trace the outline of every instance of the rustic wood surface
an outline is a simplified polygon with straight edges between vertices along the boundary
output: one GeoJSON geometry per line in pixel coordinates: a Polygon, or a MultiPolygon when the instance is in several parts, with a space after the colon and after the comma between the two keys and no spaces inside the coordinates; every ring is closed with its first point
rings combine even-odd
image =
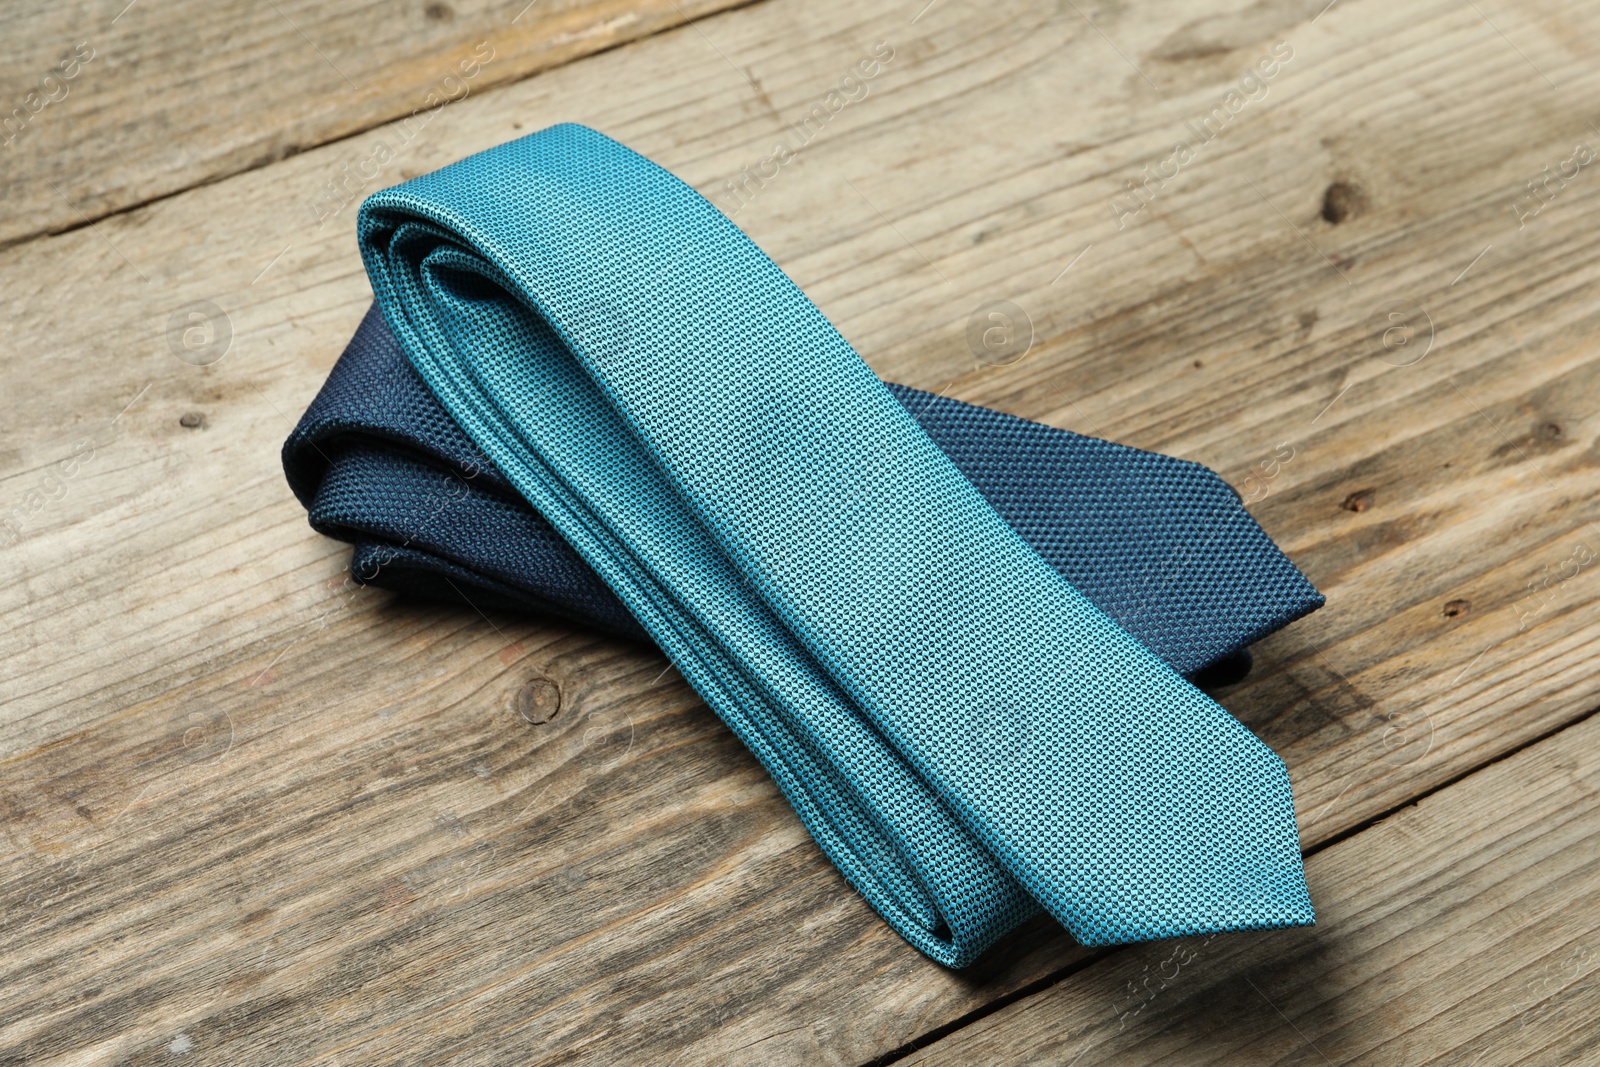
{"type": "Polygon", "coordinates": [[[0,115],[12,122],[0,129],[0,196],[8,208],[0,219],[0,246],[40,233],[62,230],[388,123],[429,123],[443,102],[460,103],[472,94],[738,4],[746,0],[411,0],[398,4],[361,0],[271,0],[259,4],[104,0],[48,5],[8,0],[0,3],[0,115]]]}
{"type": "MultiPolygon", "coordinates": [[[[218,27],[184,102],[162,93],[160,64],[88,66],[0,159],[4,418],[0,430],[0,788],[0,1063],[887,1062],[970,1039],[1026,1060],[1032,1037],[1053,1026],[1096,1026],[1094,988],[1166,956],[1145,948],[1089,955],[1041,921],[960,974],[931,965],[890,934],[823,860],[770,782],[655,652],[524,618],[411,603],[348,584],[343,547],[313,535],[283,482],[276,451],[370,302],[347,208],[325,211],[327,187],[396,140],[392,120],[479,36],[461,4],[432,39],[339,4],[283,8],[315,48],[252,7],[138,4],[114,24],[157,51],[189,20],[218,27]],[[368,99],[319,81],[317,48],[387,86],[368,99]],[[86,216],[54,216],[34,187],[49,177],[86,216]],[[214,347],[178,343],[197,308],[214,347]]],[[[1541,870],[1581,881],[1593,853],[1593,729],[1578,724],[1600,701],[1596,599],[1600,179],[1574,147],[1600,144],[1600,11],[1577,4],[1206,3],[864,5],[768,0],[666,29],[715,5],[668,4],[630,20],[605,4],[530,10],[479,88],[438,110],[363,189],[367,192],[556,121],[587,122],[663,163],[731,212],[885,377],[1213,465],[1330,599],[1323,611],[1258,645],[1254,675],[1219,699],[1288,760],[1324,923],[1316,931],[1230,938],[1216,975],[1285,975],[1294,1021],[1328,1003],[1362,1022],[1330,1043],[1349,1062],[1454,1062],[1465,1035],[1383,1007],[1351,976],[1392,971],[1427,987],[1424,1011],[1502,1026],[1487,1062],[1538,1061],[1578,1039],[1508,1020],[1551,940],[1444,938],[1425,899],[1445,894],[1482,916],[1558,899],[1568,945],[1591,946],[1600,908],[1591,892],[1540,888],[1541,870]],[[758,161],[880,41],[895,57],[792,163],[740,207],[724,183],[758,161]],[[1035,343],[1014,365],[980,365],[964,336],[972,309],[1000,298],[1024,309],[1035,343]],[[1233,90],[1240,109],[1174,176],[1164,159],[1233,90]],[[1530,871],[1503,894],[1472,880],[1476,861],[1530,871]],[[1471,803],[1478,822],[1393,814],[1425,796],[1420,813],[1471,803]],[[1269,80],[1239,84],[1276,46],[1291,53],[1269,80]],[[1559,821],[1575,852],[1555,866],[1543,858],[1559,821]],[[1318,986],[1315,953],[1340,961],[1339,982],[1318,986]],[[1391,853],[1411,864],[1395,885],[1381,883],[1391,853]],[[1455,958],[1479,979],[1437,978],[1455,958]],[[1395,845],[1398,824],[1432,844],[1395,845]],[[1565,759],[1576,795],[1555,794],[1565,759]]],[[[4,48],[51,63],[81,38],[59,12],[16,12],[4,48]]],[[[1263,1063],[1306,1057],[1245,1003],[1224,1038],[1263,1063]]],[[[1118,1062],[1156,1062],[1196,1024],[1150,1007],[1118,1062]]],[[[1561,1017],[1595,1016],[1593,984],[1573,980],[1561,1017]]],[[[1224,1028],[1231,986],[1204,1008],[1224,1028]]]]}

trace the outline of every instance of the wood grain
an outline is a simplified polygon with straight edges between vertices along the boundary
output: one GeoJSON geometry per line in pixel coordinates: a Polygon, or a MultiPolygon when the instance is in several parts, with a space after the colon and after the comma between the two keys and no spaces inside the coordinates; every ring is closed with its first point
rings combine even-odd
{"type": "Polygon", "coordinates": [[[1368,1063],[1508,1065],[1593,1063],[1600,1055],[1600,847],[1600,719],[1592,718],[1436,794],[1310,859],[1306,875],[1319,901],[1318,926],[1255,938],[1222,935],[1149,944],[1123,951],[1043,993],[1026,998],[914,1055],[906,1064],[1194,1064],[1368,1063]]]}
{"type": "MultiPolygon", "coordinates": [[[[938,970],[888,932],[822,860],[770,783],[655,653],[524,619],[409,604],[344,584],[344,550],[311,534],[280,476],[276,451],[370,301],[346,210],[320,221],[307,202],[387,135],[378,129],[0,253],[6,419],[0,432],[0,516],[23,514],[0,575],[1,823],[13,841],[0,869],[4,987],[23,991],[0,1022],[0,1063],[155,1062],[179,1047],[207,1062],[865,1062],[1083,960],[1061,933],[1038,923],[963,975],[938,970]],[[174,356],[189,311],[204,300],[230,343],[219,361],[194,367],[174,356]],[[560,686],[564,710],[544,727],[514,717],[519,692],[544,677],[560,686]]],[[[1584,714],[1597,704],[1594,567],[1568,564],[1595,536],[1597,195],[1587,169],[1521,229],[1509,206],[1584,133],[1600,88],[1591,60],[1600,17],[1580,6],[1543,3],[1499,35],[1469,8],[1346,0],[1316,20],[1298,5],[1240,2],[1203,17],[1177,2],[1102,9],[939,4],[924,13],[770,0],[462,99],[421,130],[374,183],[389,184],[555,121],[586,121],[651,156],[718,201],[785,268],[883,376],[1209,463],[1246,492],[1264,525],[1330,596],[1328,608],[1259,646],[1256,674],[1221,700],[1290,762],[1306,844],[1325,842],[1584,714]],[[1109,205],[1281,40],[1296,53],[1266,90],[1120,230],[1109,205]],[[881,41],[895,50],[880,76],[743,207],[726,190],[881,41]],[[1015,366],[980,366],[964,335],[973,307],[1011,299],[1033,320],[1034,348],[1015,366]],[[1432,316],[1432,349],[1409,367],[1386,364],[1371,317],[1398,299],[1432,316]],[[1321,213],[1330,184],[1359,186],[1363,205],[1333,224],[1321,213]]]]}
{"type": "Polygon", "coordinates": [[[8,0],[0,5],[0,144],[0,247],[35,234],[58,231],[386,124],[424,123],[472,94],[750,0],[411,0],[398,4],[364,0],[273,0],[265,4],[104,0],[44,5],[8,0]]]}

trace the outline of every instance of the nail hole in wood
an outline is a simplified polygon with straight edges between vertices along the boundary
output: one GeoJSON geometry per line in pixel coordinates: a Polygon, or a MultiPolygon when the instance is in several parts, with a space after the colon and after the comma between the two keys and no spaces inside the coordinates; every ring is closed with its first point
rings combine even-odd
{"type": "Polygon", "coordinates": [[[1340,505],[1344,510],[1359,513],[1367,510],[1373,505],[1373,492],[1369,490],[1362,490],[1351,493],[1340,505]]]}
{"type": "Polygon", "coordinates": [[[1337,225],[1364,212],[1368,205],[1365,195],[1357,185],[1342,181],[1334,181],[1325,191],[1321,214],[1328,223],[1337,225]]]}
{"type": "Polygon", "coordinates": [[[518,689],[513,700],[516,711],[529,725],[543,725],[554,719],[561,709],[561,694],[558,685],[547,677],[538,677],[528,681],[518,689]]]}

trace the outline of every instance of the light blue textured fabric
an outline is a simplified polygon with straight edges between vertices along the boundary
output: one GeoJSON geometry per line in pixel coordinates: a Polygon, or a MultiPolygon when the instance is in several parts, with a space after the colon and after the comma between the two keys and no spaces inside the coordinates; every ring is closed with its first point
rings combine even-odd
{"type": "MultiPolygon", "coordinates": [[[[1250,665],[1248,645],[1320,607],[1324,599],[1255,522],[1236,493],[1217,474],[1198,464],[1076,434],[905,386],[886,383],[888,390],[998,513],[1053,569],[1162,660],[1204,688],[1236,682],[1250,665]]],[[[375,303],[282,449],[285,475],[317,531],[353,543],[351,579],[410,595],[557,617],[638,641],[649,638],[620,601],[534,508],[510,486],[443,408],[396,341],[375,303]]]]}
{"type": "Polygon", "coordinates": [[[489,150],[369,198],[360,211],[358,238],[376,296],[399,343],[459,426],[610,586],[697,691],[768,768],[820,845],[874,908],[914,946],[951,967],[965,964],[1040,904],[1086,945],[1312,922],[1285,766],[1242,725],[1095,609],[998,517],[802,293],[728,219],[666,171],[592,130],[564,124],[489,150]]]}

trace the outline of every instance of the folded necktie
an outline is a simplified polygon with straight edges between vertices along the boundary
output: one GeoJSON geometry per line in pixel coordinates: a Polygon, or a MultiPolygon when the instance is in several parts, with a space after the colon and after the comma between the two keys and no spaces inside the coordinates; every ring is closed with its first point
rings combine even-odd
{"type": "MultiPolygon", "coordinates": [[[[1013,530],[792,283],[716,210],[667,172],[591,130],[559,125],[369,197],[357,222],[362,254],[387,324],[453,423],[594,571],[703,698],[765,764],[822,847],[869,902],[910,942],[937,960],[959,967],[1041,905],[1086,945],[1311,922],[1287,773],[1281,761],[1236,721],[1088,600],[1013,530]]],[[[1180,570],[1211,550],[1197,545],[1170,560],[1180,570]]]]}
{"type": "MultiPolygon", "coordinates": [[[[892,383],[887,388],[1014,530],[1094,604],[1181,674],[1212,686],[1238,680],[1249,669],[1248,645],[1322,605],[1322,598],[1260,529],[1225,482],[1200,465],[1064,431],[892,383]]],[[[356,581],[418,596],[562,618],[619,636],[644,641],[648,636],[593,570],[509,484],[449,417],[406,358],[374,304],[283,449],[286,478],[318,531],[355,544],[350,571],[356,581]]]]}

